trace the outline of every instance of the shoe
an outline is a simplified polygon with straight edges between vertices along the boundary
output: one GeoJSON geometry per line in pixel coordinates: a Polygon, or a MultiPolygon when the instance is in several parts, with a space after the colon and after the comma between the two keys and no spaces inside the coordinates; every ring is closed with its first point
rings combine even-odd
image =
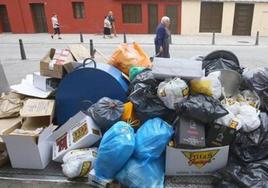
{"type": "Polygon", "coordinates": [[[62,39],[60,36],[58,39],[62,39]]]}
{"type": "Polygon", "coordinates": [[[54,37],[52,34],[51,36],[52,40],[54,37]]]}

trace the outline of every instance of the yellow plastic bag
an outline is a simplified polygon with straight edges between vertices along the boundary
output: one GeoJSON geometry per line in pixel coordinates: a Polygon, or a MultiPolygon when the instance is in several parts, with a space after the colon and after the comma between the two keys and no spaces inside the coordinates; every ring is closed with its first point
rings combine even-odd
{"type": "Polygon", "coordinates": [[[191,80],[190,83],[191,88],[191,92],[194,94],[203,94],[208,96],[212,96],[212,84],[211,80],[191,80]]]}
{"type": "Polygon", "coordinates": [[[134,42],[134,43],[130,45],[128,44],[120,44],[120,45],[115,51],[110,59],[108,63],[114,66],[123,72],[128,75],[129,73],[129,69],[133,66],[143,67],[148,68],[152,66],[152,64],[148,56],[143,50],[140,46],[140,45],[134,42]]]}

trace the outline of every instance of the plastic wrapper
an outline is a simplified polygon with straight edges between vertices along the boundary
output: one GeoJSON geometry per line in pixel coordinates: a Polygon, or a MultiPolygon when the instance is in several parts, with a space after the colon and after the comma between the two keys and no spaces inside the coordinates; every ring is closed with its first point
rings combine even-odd
{"type": "Polygon", "coordinates": [[[214,122],[215,120],[228,114],[228,111],[221,105],[220,101],[211,97],[203,95],[192,95],[194,96],[189,96],[187,100],[181,102],[176,105],[176,110],[178,114],[187,118],[202,122],[202,123],[206,124],[214,122]]]}
{"type": "Polygon", "coordinates": [[[134,153],[133,157],[140,159],[154,159],[159,158],[165,149],[166,146],[170,140],[174,132],[172,127],[160,118],[155,118],[147,121],[139,128],[136,134],[136,144],[134,153]]]}
{"type": "Polygon", "coordinates": [[[221,72],[212,72],[214,73],[210,73],[207,77],[204,77],[200,79],[195,79],[190,81],[190,83],[191,93],[196,94],[203,94],[208,96],[212,96],[217,99],[218,99],[221,97],[222,93],[222,85],[219,79],[220,73],[221,72]]]}
{"type": "Polygon", "coordinates": [[[114,100],[107,97],[103,97],[96,103],[91,106],[87,111],[87,112],[92,118],[97,125],[101,130],[103,133],[109,129],[113,124],[120,120],[122,115],[123,115],[124,109],[124,105],[121,101],[117,100],[114,100]]]}
{"type": "Polygon", "coordinates": [[[142,67],[131,67],[129,71],[129,78],[131,82],[139,73],[140,73],[146,68],[142,67]]]}
{"type": "Polygon", "coordinates": [[[63,173],[66,177],[71,178],[82,177],[87,176],[89,172],[93,167],[94,163],[96,159],[97,153],[97,148],[91,148],[89,149],[81,149],[73,150],[64,155],[63,160],[64,164],[62,164],[62,167],[63,173]]]}
{"type": "Polygon", "coordinates": [[[102,179],[107,180],[113,179],[116,174],[125,164],[133,153],[135,145],[135,141],[134,132],[133,128],[125,122],[120,121],[111,127],[104,135],[99,146],[97,158],[94,167],[95,173],[98,179],[102,179]]]}
{"type": "Polygon", "coordinates": [[[185,81],[184,81],[179,78],[175,78],[172,80],[170,80],[162,82],[160,84],[158,87],[157,93],[158,97],[162,100],[166,107],[167,107],[174,110],[175,108],[174,104],[181,102],[183,99],[189,95],[189,88],[185,81]]]}
{"type": "Polygon", "coordinates": [[[121,184],[130,188],[163,188],[164,186],[164,157],[162,157],[152,160],[143,160],[132,158],[131,158],[123,168],[116,176],[116,180],[120,182],[121,184]]]}

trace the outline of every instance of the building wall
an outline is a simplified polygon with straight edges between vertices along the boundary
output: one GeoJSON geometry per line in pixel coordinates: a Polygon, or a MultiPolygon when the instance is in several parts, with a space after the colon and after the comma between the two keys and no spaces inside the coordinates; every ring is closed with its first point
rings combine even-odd
{"type": "MultiPolygon", "coordinates": [[[[89,33],[98,33],[102,32],[103,28],[103,20],[108,11],[111,10],[113,11],[116,19],[116,27],[118,32],[120,33],[124,32],[129,33],[148,33],[148,18],[147,5],[150,3],[154,4],[158,4],[158,13],[159,19],[165,15],[165,7],[168,5],[174,5],[178,6],[179,13],[179,17],[178,30],[180,33],[181,18],[180,14],[181,10],[181,0],[176,1],[164,2],[148,0],[137,0],[139,1],[122,0],[52,0],[0,0],[0,4],[5,4],[7,7],[11,29],[13,33],[34,33],[35,31],[29,3],[44,3],[45,7],[45,11],[49,32],[52,32],[51,17],[53,13],[57,13],[62,29],[62,33],[76,33],[80,32],[89,33]],[[141,4],[142,8],[142,23],[134,24],[127,24],[123,23],[122,7],[121,6],[122,3],[128,3],[141,4]],[[84,2],[85,8],[85,19],[77,19],[73,18],[72,2],[84,2]]],[[[0,30],[1,33],[1,27],[0,30]]]]}
{"type": "Polygon", "coordinates": [[[256,3],[254,9],[254,17],[252,25],[252,35],[256,35],[257,31],[259,31],[261,36],[268,36],[268,3],[256,3]]]}
{"type": "MultiPolygon", "coordinates": [[[[199,30],[200,17],[201,5],[201,1],[199,0],[182,0],[182,27],[181,34],[184,35],[203,35],[212,34],[210,33],[200,33],[199,30]]],[[[263,36],[268,36],[268,3],[266,3],[256,2],[255,4],[253,18],[251,36],[255,36],[257,31],[260,31],[260,35],[263,36]]],[[[225,35],[229,36],[232,35],[234,18],[235,10],[235,3],[234,1],[230,1],[228,2],[224,2],[223,8],[222,25],[222,32],[216,35],[225,35]]]]}

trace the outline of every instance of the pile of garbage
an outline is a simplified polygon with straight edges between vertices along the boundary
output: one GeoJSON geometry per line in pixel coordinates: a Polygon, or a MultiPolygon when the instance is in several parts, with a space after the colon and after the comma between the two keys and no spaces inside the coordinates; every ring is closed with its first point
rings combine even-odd
{"type": "Polygon", "coordinates": [[[80,46],[62,50],[50,50],[49,54],[40,61],[40,72],[29,75],[20,85],[10,86],[13,90],[0,98],[0,134],[2,138],[0,150],[8,153],[12,168],[44,169],[51,160],[61,163],[63,174],[70,179],[87,176],[89,181],[104,186],[114,182],[129,187],[164,187],[165,176],[206,175],[214,175],[216,186],[259,187],[265,187],[268,183],[268,68],[249,70],[241,67],[237,58],[233,53],[226,51],[215,51],[200,60],[186,59],[174,59],[154,58],[152,62],[139,45],[135,44],[121,44],[107,64],[97,63],[90,56],[86,49],[80,46]]]}

